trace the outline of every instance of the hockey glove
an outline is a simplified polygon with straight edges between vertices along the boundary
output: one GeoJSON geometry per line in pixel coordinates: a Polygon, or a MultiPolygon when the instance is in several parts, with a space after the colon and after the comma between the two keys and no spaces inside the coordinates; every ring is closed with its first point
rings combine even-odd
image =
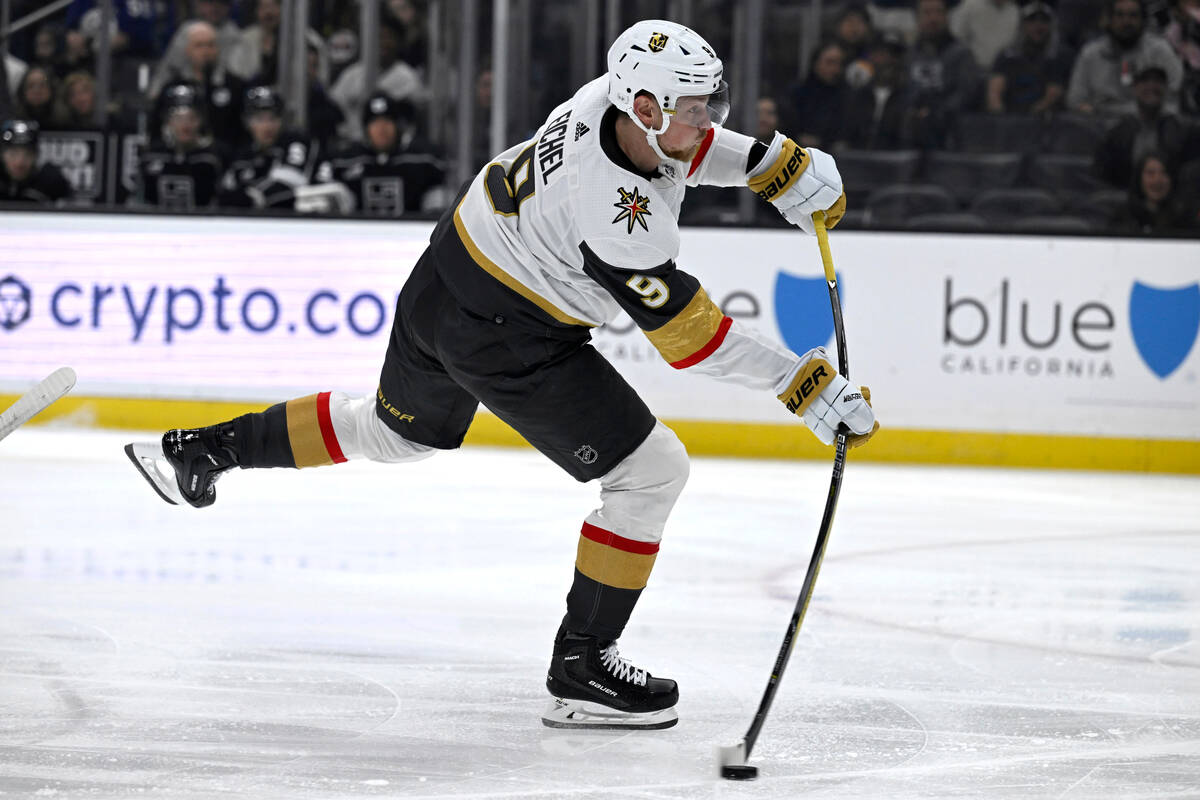
{"type": "Polygon", "coordinates": [[[777,132],[766,154],[749,176],[747,185],[761,197],[774,205],[789,222],[800,227],[810,234],[814,233],[812,214],[818,211],[826,211],[826,228],[833,229],[846,211],[846,199],[841,178],[832,156],[816,148],[802,149],[792,140],[777,132]]]}
{"type": "Polygon", "coordinates": [[[865,443],[880,428],[870,403],[870,393],[867,387],[858,387],[850,383],[836,371],[823,348],[816,348],[805,355],[799,368],[783,393],[778,396],[788,409],[799,416],[823,444],[833,444],[840,424],[845,424],[849,431],[848,446],[857,447],[865,443]]]}

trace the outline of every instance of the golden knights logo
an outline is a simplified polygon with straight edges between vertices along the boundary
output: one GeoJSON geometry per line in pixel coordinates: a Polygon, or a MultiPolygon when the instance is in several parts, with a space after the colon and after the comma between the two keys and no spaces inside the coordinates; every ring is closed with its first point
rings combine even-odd
{"type": "Polygon", "coordinates": [[[668,36],[665,34],[656,32],[650,37],[648,44],[650,51],[655,53],[660,52],[664,49],[668,40],[668,36]]]}
{"type": "Polygon", "coordinates": [[[627,233],[632,234],[635,223],[640,225],[643,230],[648,230],[645,218],[652,215],[648,208],[649,198],[645,196],[640,196],[636,186],[633,190],[629,191],[619,187],[620,200],[612,205],[622,210],[611,222],[615,224],[623,220],[627,221],[627,233]]]}

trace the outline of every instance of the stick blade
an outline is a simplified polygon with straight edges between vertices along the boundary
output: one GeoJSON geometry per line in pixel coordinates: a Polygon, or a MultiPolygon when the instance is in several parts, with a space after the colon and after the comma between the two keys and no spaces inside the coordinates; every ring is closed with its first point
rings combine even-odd
{"type": "Polygon", "coordinates": [[[56,370],[33,387],[30,391],[23,395],[9,408],[0,413],[0,439],[4,438],[14,430],[40,413],[63,396],[73,388],[76,382],[76,375],[72,367],[63,367],[56,370]]]}
{"type": "Polygon", "coordinates": [[[722,778],[728,780],[755,780],[758,775],[758,768],[747,764],[748,756],[745,739],[737,744],[729,746],[722,746],[718,748],[719,773],[722,778]]]}

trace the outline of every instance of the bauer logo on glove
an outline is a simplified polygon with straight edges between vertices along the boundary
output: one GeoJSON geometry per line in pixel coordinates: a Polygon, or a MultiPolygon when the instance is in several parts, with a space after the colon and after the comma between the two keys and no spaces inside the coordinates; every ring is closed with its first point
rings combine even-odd
{"type": "Polygon", "coordinates": [[[787,221],[813,234],[812,214],[820,210],[826,214],[825,224],[828,229],[834,228],[845,213],[846,203],[842,180],[832,156],[816,148],[801,148],[792,140],[777,132],[757,167],[751,171],[748,180],[749,188],[774,205],[787,221]]]}
{"type": "Polygon", "coordinates": [[[798,415],[823,444],[833,444],[840,426],[845,425],[849,432],[848,443],[851,447],[862,445],[877,431],[879,426],[870,403],[870,393],[867,387],[856,387],[835,371],[824,348],[816,348],[805,355],[782,393],[777,396],[791,412],[798,415]]]}

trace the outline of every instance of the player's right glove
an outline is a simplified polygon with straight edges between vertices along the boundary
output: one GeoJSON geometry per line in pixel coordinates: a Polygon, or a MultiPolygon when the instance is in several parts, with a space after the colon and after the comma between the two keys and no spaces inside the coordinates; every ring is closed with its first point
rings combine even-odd
{"type": "Polygon", "coordinates": [[[846,211],[846,200],[841,177],[832,156],[816,148],[801,148],[792,140],[777,131],[766,154],[748,178],[748,187],[770,203],[791,223],[810,233],[815,233],[811,215],[818,211],[826,212],[826,228],[833,229],[846,211]]]}
{"type": "Polygon", "coordinates": [[[818,347],[804,355],[802,362],[784,392],[778,396],[788,409],[799,416],[823,444],[833,444],[840,424],[845,424],[849,430],[848,447],[857,447],[865,443],[880,428],[870,403],[870,393],[867,387],[858,387],[850,383],[836,371],[823,348],[818,347]]]}

